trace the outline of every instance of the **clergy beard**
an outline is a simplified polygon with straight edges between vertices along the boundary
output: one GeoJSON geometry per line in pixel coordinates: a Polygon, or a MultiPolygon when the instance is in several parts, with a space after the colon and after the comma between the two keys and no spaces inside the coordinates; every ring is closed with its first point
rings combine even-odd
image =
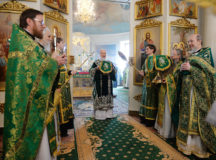
{"type": "Polygon", "coordinates": [[[190,48],[192,49],[188,52],[191,53],[195,53],[199,50],[196,48],[190,48]]]}
{"type": "Polygon", "coordinates": [[[190,56],[196,53],[198,51],[195,49],[190,49],[192,50],[188,51],[188,56],[190,56]]]}
{"type": "Polygon", "coordinates": [[[49,43],[44,46],[44,50],[49,54],[51,51],[51,45],[49,43]]]}
{"type": "Polygon", "coordinates": [[[38,38],[41,39],[43,38],[43,33],[37,30],[36,24],[35,26],[34,24],[33,31],[33,35],[38,38]]]}
{"type": "Polygon", "coordinates": [[[99,59],[102,61],[106,60],[106,58],[102,57],[99,59]]]}

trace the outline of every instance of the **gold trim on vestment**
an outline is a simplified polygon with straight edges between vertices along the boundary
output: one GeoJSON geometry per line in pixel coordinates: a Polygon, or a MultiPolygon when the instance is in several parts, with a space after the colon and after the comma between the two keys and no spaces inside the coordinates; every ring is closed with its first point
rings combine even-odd
{"type": "Polygon", "coordinates": [[[155,120],[155,118],[149,118],[144,115],[140,114],[138,115],[142,117],[143,117],[148,120],[155,120]]]}
{"type": "MultiPolygon", "coordinates": [[[[104,70],[102,70],[102,64],[103,64],[103,61],[100,62],[99,69],[103,73],[105,74],[111,73],[113,69],[113,66],[112,63],[109,62],[111,64],[111,70],[110,71],[104,71],[104,70]]],[[[107,62],[108,62],[108,61],[107,62]]]]}
{"type": "MultiPolygon", "coordinates": [[[[193,120],[194,116],[195,102],[196,93],[195,92],[194,87],[192,88],[193,92],[192,93],[192,97],[190,96],[190,108],[189,113],[190,111],[189,116],[190,114],[189,118],[189,121],[188,132],[192,130],[193,120]],[[192,98],[192,102],[191,99],[192,98]]],[[[191,95],[191,93],[189,94],[191,95]]],[[[198,115],[198,112],[197,113],[198,115]]]]}
{"type": "MultiPolygon", "coordinates": [[[[172,61],[168,60],[168,64],[169,62],[168,66],[164,67],[163,69],[158,67],[157,68],[156,56],[154,56],[153,61],[154,61],[154,65],[156,69],[157,70],[161,71],[165,71],[166,69],[170,68],[171,64],[171,62],[172,61]]],[[[167,55],[166,57],[168,59],[169,59],[167,55]]]]}
{"type": "MultiPolygon", "coordinates": [[[[47,61],[49,57],[47,57],[47,59],[46,57],[41,65],[40,69],[39,69],[37,78],[34,82],[29,96],[28,98],[28,102],[26,108],[25,116],[24,116],[22,132],[20,137],[14,145],[15,146],[11,146],[11,149],[4,155],[7,157],[12,156],[10,155],[15,155],[15,151],[17,151],[22,143],[25,135],[25,132],[28,122],[29,113],[31,104],[32,104],[33,98],[38,88],[39,83],[41,79],[41,77],[43,73],[43,72],[48,64],[48,61],[47,61]]],[[[48,106],[45,107],[48,108],[48,106]]],[[[39,147],[38,148],[39,150],[39,147]]]]}
{"type": "Polygon", "coordinates": [[[195,151],[196,150],[198,150],[197,147],[193,146],[194,147],[190,146],[190,148],[194,149],[192,151],[184,150],[180,145],[180,144],[184,146],[185,148],[187,145],[187,144],[180,140],[176,138],[176,144],[178,148],[178,150],[182,152],[186,155],[188,155],[188,156],[193,154],[198,157],[201,158],[209,158],[209,157],[211,154],[207,152],[205,153],[207,154],[201,154],[195,151]]]}
{"type": "Polygon", "coordinates": [[[62,102],[62,95],[60,92],[59,97],[60,95],[60,100],[59,104],[60,108],[61,119],[60,124],[65,124],[69,122],[69,120],[65,121],[64,118],[64,113],[63,115],[64,111],[64,110],[62,102]]]}
{"type": "MultiPolygon", "coordinates": [[[[159,91],[159,98],[158,96],[159,100],[158,107],[157,118],[157,122],[160,127],[164,126],[163,125],[163,122],[165,110],[166,105],[165,102],[166,94],[168,94],[167,91],[167,87],[166,89],[167,84],[161,84],[159,91]]],[[[167,96],[168,98],[168,95],[167,96]]],[[[169,103],[168,104],[169,106],[169,103]]]]}
{"type": "Polygon", "coordinates": [[[156,107],[152,107],[148,106],[142,104],[141,107],[148,109],[154,110],[158,110],[157,109],[156,107]]]}
{"type": "MultiPolygon", "coordinates": [[[[170,98],[169,94],[170,96],[169,91],[169,84],[167,83],[167,79],[166,81],[167,93],[168,102],[170,111],[170,115],[172,112],[172,107],[170,99],[170,98]]],[[[176,84],[173,76],[169,76],[172,80],[172,84],[170,85],[173,85],[176,90],[176,84]]],[[[176,66],[176,68],[177,68],[177,67],[176,66]]]]}
{"type": "Polygon", "coordinates": [[[54,158],[55,157],[61,154],[61,153],[60,149],[58,152],[57,148],[53,153],[54,158]]]}
{"type": "Polygon", "coordinates": [[[52,143],[55,139],[56,141],[56,137],[54,137],[50,139],[49,142],[50,143],[52,143]]]}
{"type": "MultiPolygon", "coordinates": [[[[210,95],[207,82],[206,79],[206,77],[204,73],[202,73],[202,75],[204,79],[204,84],[205,88],[204,86],[206,93],[206,97],[209,104],[208,103],[209,107],[213,107],[212,106],[210,98],[210,95]]],[[[198,113],[197,111],[198,117],[198,128],[200,132],[201,128],[199,121],[200,123],[200,112],[199,114],[200,110],[198,106],[198,113]]],[[[211,128],[214,133],[215,136],[216,134],[216,128],[212,125],[210,125],[211,128]]],[[[214,68],[210,69],[212,68],[210,68],[209,69],[214,75],[216,72],[214,68]]],[[[203,63],[207,63],[205,60],[201,59],[199,60],[203,63]]],[[[205,139],[202,134],[200,134],[198,135],[202,138],[200,139],[205,139]]],[[[197,59],[197,58],[195,55],[193,58],[197,59]]],[[[208,49],[207,47],[206,51],[208,49]]]]}
{"type": "Polygon", "coordinates": [[[46,119],[45,124],[48,125],[49,121],[50,123],[54,115],[55,111],[56,113],[56,108],[51,102],[50,104],[54,107],[52,111],[51,110],[47,118],[46,119]]]}
{"type": "Polygon", "coordinates": [[[178,130],[178,131],[188,135],[198,135],[200,134],[196,131],[192,131],[184,130],[181,128],[179,129],[178,130]]]}
{"type": "Polygon", "coordinates": [[[206,98],[208,103],[207,106],[208,104],[210,110],[211,105],[211,98],[208,87],[208,84],[206,80],[206,76],[205,73],[201,72],[203,73],[201,74],[203,78],[204,82],[203,80],[204,84],[205,87],[203,88],[205,88],[206,96],[206,98]]]}

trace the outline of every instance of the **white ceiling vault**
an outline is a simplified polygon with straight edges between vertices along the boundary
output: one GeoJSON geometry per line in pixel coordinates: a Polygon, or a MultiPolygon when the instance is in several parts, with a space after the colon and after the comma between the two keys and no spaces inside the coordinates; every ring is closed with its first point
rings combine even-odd
{"type": "MultiPolygon", "coordinates": [[[[74,15],[73,22],[73,32],[80,32],[84,33],[88,35],[99,34],[109,34],[122,33],[129,32],[130,30],[130,26],[129,22],[130,16],[130,0],[92,0],[95,4],[95,6],[96,20],[93,22],[89,24],[85,24],[81,23],[77,20],[75,16],[74,15]]],[[[73,11],[76,12],[77,8],[76,9],[76,4],[77,0],[72,1],[74,2],[73,7],[74,7],[73,11]]]]}
{"type": "Polygon", "coordinates": [[[101,1],[106,1],[116,3],[123,3],[130,4],[131,0],[98,0],[101,1]]]}

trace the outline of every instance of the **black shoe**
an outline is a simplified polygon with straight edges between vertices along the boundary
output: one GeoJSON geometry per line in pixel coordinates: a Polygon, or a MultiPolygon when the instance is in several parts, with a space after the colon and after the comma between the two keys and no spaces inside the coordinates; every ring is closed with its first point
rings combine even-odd
{"type": "Polygon", "coordinates": [[[70,136],[66,133],[62,134],[61,133],[61,137],[65,137],[70,136]]]}

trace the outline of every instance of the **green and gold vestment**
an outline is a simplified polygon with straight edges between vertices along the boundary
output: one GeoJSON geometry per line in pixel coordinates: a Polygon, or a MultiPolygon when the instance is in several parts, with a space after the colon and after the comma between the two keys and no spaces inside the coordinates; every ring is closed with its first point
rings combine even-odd
{"type": "MultiPolygon", "coordinates": [[[[204,48],[199,51],[196,55],[190,57],[188,60],[191,66],[190,72],[182,71],[182,77],[180,97],[179,108],[179,123],[177,133],[177,145],[186,145],[187,141],[188,135],[195,135],[200,136],[204,144],[208,149],[214,153],[216,153],[216,128],[208,124],[205,119],[208,112],[212,104],[215,100],[216,96],[216,70],[212,67],[214,64],[213,62],[210,48],[204,48]]],[[[200,157],[204,157],[206,155],[200,155],[197,153],[193,153],[200,157]]]]}
{"type": "Polygon", "coordinates": [[[93,80],[94,86],[94,88],[92,94],[93,98],[93,102],[94,110],[101,110],[106,111],[112,109],[113,109],[113,86],[112,81],[116,81],[116,76],[115,78],[116,71],[115,67],[111,61],[105,60],[99,60],[99,59],[95,61],[94,62],[89,70],[89,72],[93,80]],[[96,68],[100,67],[99,68],[99,69],[96,68]]]}
{"type": "Polygon", "coordinates": [[[181,67],[180,66],[181,63],[177,64],[174,64],[170,67],[168,75],[163,75],[165,76],[164,78],[165,82],[161,83],[160,88],[159,86],[158,108],[158,115],[157,122],[160,127],[164,126],[163,125],[163,121],[165,114],[164,116],[165,110],[165,98],[164,98],[167,94],[169,109],[171,115],[176,98],[176,88],[177,76],[175,75],[179,74],[175,71],[177,70],[181,67]]]}
{"type": "Polygon", "coordinates": [[[59,108],[60,125],[69,123],[70,120],[74,118],[72,109],[71,96],[70,89],[69,76],[68,74],[66,65],[61,65],[59,69],[60,73],[60,77],[59,80],[58,85],[60,88],[63,84],[64,85],[61,89],[60,100],[58,107],[59,106],[58,110],[59,108]]]}
{"type": "Polygon", "coordinates": [[[48,105],[52,86],[58,70],[58,66],[56,61],[50,58],[38,44],[22,29],[18,25],[13,25],[9,52],[7,73],[6,86],[5,109],[4,118],[4,150],[5,160],[35,160],[41,141],[44,129],[50,121],[47,119],[53,115],[51,115],[52,105],[48,105]]]}
{"type": "Polygon", "coordinates": [[[145,124],[150,126],[153,125],[151,121],[154,121],[156,118],[158,106],[158,93],[160,86],[161,85],[154,82],[153,84],[153,82],[157,76],[158,72],[167,70],[171,65],[171,61],[170,60],[167,56],[163,55],[156,55],[151,56],[148,56],[145,62],[142,67],[142,69],[144,72],[143,88],[142,93],[142,98],[141,102],[142,104],[140,108],[140,113],[139,115],[144,118],[144,122],[145,124]]]}

